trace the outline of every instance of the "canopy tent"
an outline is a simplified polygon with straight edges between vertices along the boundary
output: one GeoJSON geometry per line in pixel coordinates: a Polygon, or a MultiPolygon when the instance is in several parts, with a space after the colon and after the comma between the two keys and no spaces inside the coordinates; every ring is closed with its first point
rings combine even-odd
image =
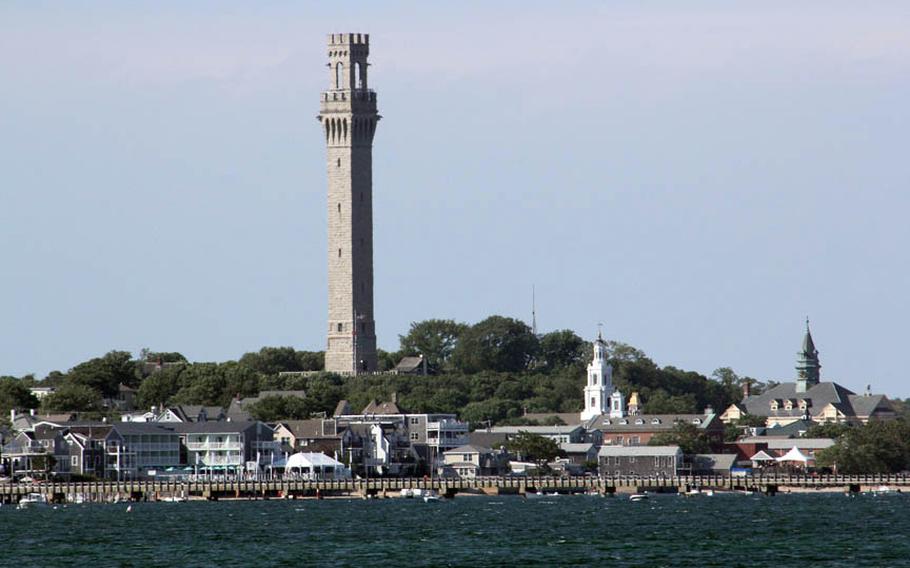
{"type": "Polygon", "coordinates": [[[762,450],[761,450],[748,459],[753,462],[753,466],[758,466],[766,464],[768,462],[775,462],[777,459],[762,450]]]}
{"type": "Polygon", "coordinates": [[[804,464],[807,464],[810,458],[804,454],[795,446],[785,454],[776,458],[777,462],[800,462],[804,464]]]}
{"type": "Polygon", "coordinates": [[[276,462],[275,467],[284,467],[286,474],[299,474],[305,477],[340,478],[349,477],[349,472],[344,464],[322,453],[299,452],[294,454],[289,457],[280,465],[276,462]]]}

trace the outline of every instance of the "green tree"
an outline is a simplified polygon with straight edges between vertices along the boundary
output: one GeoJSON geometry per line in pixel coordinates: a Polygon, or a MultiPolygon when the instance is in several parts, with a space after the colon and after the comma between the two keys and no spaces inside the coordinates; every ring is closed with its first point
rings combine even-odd
{"type": "Polygon", "coordinates": [[[689,454],[708,453],[710,450],[710,443],[706,436],[693,424],[685,422],[677,422],[672,431],[654,435],[649,441],[648,445],[653,446],[659,446],[676,445],[680,447],[684,454],[689,454]]]}
{"type": "Polygon", "coordinates": [[[465,373],[475,373],[480,371],[517,372],[525,370],[538,352],[538,340],[526,324],[516,319],[499,316],[492,316],[466,329],[461,335],[452,355],[453,366],[465,373]]]}
{"type": "Polygon", "coordinates": [[[93,389],[107,397],[115,396],[121,383],[130,386],[138,386],[137,366],[130,353],[125,351],[112,351],[102,356],[79,364],[72,368],[67,375],[66,382],[85,386],[93,389]]]}
{"type": "Polygon", "coordinates": [[[248,410],[253,418],[267,422],[273,422],[281,420],[291,420],[306,419],[310,417],[310,413],[305,399],[291,396],[279,396],[271,395],[262,398],[250,406],[248,410]]]}
{"type": "Polygon", "coordinates": [[[9,416],[11,408],[20,410],[37,408],[39,404],[38,400],[31,392],[21,379],[9,376],[0,377],[0,416],[5,417],[9,416]]]}
{"type": "Polygon", "coordinates": [[[484,400],[477,400],[469,402],[461,409],[460,416],[463,420],[467,421],[475,428],[482,428],[488,424],[494,425],[507,418],[519,416],[521,412],[521,408],[518,402],[511,400],[504,400],[496,398],[484,400]]]}
{"type": "Polygon", "coordinates": [[[83,384],[75,383],[66,383],[60,387],[53,393],[44,398],[42,402],[42,406],[45,410],[52,411],[94,411],[99,410],[102,396],[97,390],[83,384]]]}
{"type": "Polygon", "coordinates": [[[469,327],[465,324],[443,319],[430,319],[419,322],[412,322],[407,334],[399,336],[401,354],[410,356],[423,355],[433,373],[446,368],[461,335],[469,327]]]}
{"type": "Polygon", "coordinates": [[[891,421],[871,421],[865,425],[844,429],[836,440],[834,445],[816,453],[816,464],[821,467],[830,467],[839,473],[846,474],[896,473],[910,469],[910,421],[899,419],[891,421]]]}
{"type": "Polygon", "coordinates": [[[137,395],[137,403],[140,408],[149,408],[153,406],[161,406],[169,403],[172,397],[181,389],[180,376],[186,366],[171,366],[154,373],[143,380],[139,387],[137,395]]]}
{"type": "Polygon", "coordinates": [[[276,375],[281,372],[294,372],[303,371],[300,359],[297,352],[291,347],[263,347],[257,352],[245,353],[239,360],[240,365],[260,373],[268,375],[276,375]]]}
{"type": "Polygon", "coordinates": [[[539,358],[547,370],[583,364],[585,355],[585,342],[571,330],[561,330],[545,334],[540,338],[539,358]]]}
{"type": "Polygon", "coordinates": [[[520,431],[517,435],[512,438],[507,444],[508,451],[518,455],[520,460],[526,460],[534,462],[539,465],[543,465],[564,454],[555,441],[546,437],[524,431],[520,431]]]}

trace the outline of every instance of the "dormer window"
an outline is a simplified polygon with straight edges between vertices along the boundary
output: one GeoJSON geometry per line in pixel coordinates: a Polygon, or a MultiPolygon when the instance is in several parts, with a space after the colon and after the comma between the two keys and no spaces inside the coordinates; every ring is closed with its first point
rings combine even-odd
{"type": "Polygon", "coordinates": [[[654,418],[651,420],[651,424],[653,425],[657,425],[661,423],[661,420],[658,418],[654,418]]]}
{"type": "Polygon", "coordinates": [[[775,411],[779,409],[780,404],[778,400],[775,399],[770,402],[770,407],[772,411],[775,411]]]}
{"type": "Polygon", "coordinates": [[[692,424],[699,425],[703,422],[702,421],[700,418],[695,418],[692,420],[692,424]]]}
{"type": "Polygon", "coordinates": [[[619,424],[623,425],[627,425],[628,424],[628,420],[624,419],[620,419],[622,420],[619,420],[619,424]]]}
{"type": "Polygon", "coordinates": [[[807,410],[808,408],[808,400],[804,399],[800,399],[799,402],[799,408],[802,410],[807,410]]]}
{"type": "Polygon", "coordinates": [[[790,399],[789,399],[785,401],[785,410],[792,410],[793,408],[793,401],[790,399]]]}
{"type": "Polygon", "coordinates": [[[636,425],[642,425],[644,424],[644,420],[640,418],[638,419],[636,419],[635,422],[636,425]]]}

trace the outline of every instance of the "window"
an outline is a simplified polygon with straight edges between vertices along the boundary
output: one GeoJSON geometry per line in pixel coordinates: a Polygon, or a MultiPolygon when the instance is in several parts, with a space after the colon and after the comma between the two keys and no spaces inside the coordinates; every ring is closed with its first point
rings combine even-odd
{"type": "Polygon", "coordinates": [[[593,397],[591,397],[590,402],[590,406],[593,407],[596,405],[595,398],[593,397]]]}
{"type": "Polygon", "coordinates": [[[342,159],[338,158],[336,163],[336,167],[341,167],[341,160],[342,159]]]}
{"type": "Polygon", "coordinates": [[[339,202],[337,205],[337,210],[340,215],[341,213],[341,205],[339,202]]]}
{"type": "Polygon", "coordinates": [[[337,326],[337,332],[342,332],[343,330],[343,325],[342,323],[338,323],[337,326]]]}
{"type": "Polygon", "coordinates": [[[417,432],[414,432],[410,433],[410,439],[411,441],[415,441],[419,439],[419,435],[417,432]]]}
{"type": "Polygon", "coordinates": [[[638,436],[631,436],[629,440],[630,445],[639,445],[640,443],[640,437],[638,436]]]}
{"type": "Polygon", "coordinates": [[[636,459],[635,456],[629,456],[628,460],[630,464],[631,463],[635,463],[636,459]]]}
{"type": "Polygon", "coordinates": [[[614,459],[614,465],[619,466],[621,462],[620,458],[619,456],[615,456],[614,459]]]}
{"type": "Polygon", "coordinates": [[[661,459],[660,456],[655,456],[654,459],[654,466],[656,467],[658,467],[662,464],[660,463],[661,459]]]}
{"type": "Polygon", "coordinates": [[[74,455],[72,456],[71,457],[71,466],[73,467],[77,467],[78,465],[78,456],[74,455]]]}
{"type": "Polygon", "coordinates": [[[415,425],[419,424],[419,418],[415,417],[411,417],[410,420],[410,424],[415,425]]]}
{"type": "Polygon", "coordinates": [[[341,258],[342,254],[342,250],[340,247],[338,250],[338,257],[341,258]]]}

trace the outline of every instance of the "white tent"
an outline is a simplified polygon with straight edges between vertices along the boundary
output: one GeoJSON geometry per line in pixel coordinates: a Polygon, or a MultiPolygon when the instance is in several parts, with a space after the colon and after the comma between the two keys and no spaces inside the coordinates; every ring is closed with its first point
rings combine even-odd
{"type": "Polygon", "coordinates": [[[775,459],[779,462],[800,462],[806,465],[810,458],[804,454],[795,446],[784,455],[775,459]]]}
{"type": "Polygon", "coordinates": [[[349,472],[345,466],[340,462],[322,453],[299,452],[288,457],[284,466],[286,474],[298,474],[306,478],[344,478],[349,477],[349,472]]]}
{"type": "Polygon", "coordinates": [[[764,451],[762,450],[752,456],[750,459],[755,467],[763,465],[767,462],[774,462],[776,459],[764,451]]]}

